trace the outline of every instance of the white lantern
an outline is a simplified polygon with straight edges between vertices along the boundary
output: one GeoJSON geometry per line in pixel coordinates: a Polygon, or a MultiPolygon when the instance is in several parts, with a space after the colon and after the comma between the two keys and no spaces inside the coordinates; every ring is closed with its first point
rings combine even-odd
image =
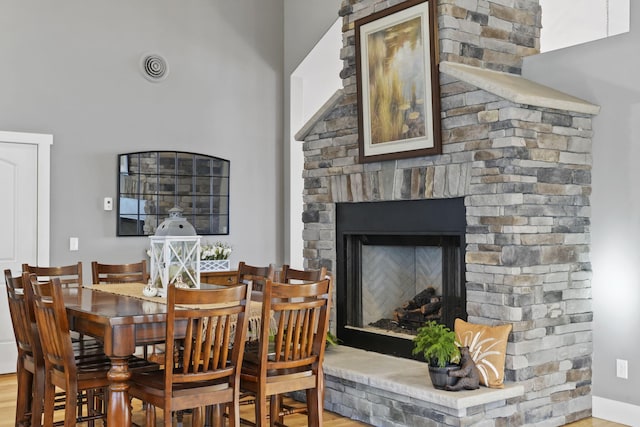
{"type": "Polygon", "coordinates": [[[200,236],[197,236],[194,228],[182,215],[182,208],[174,207],[169,212],[169,218],[159,225],[154,236],[150,236],[151,246],[151,280],[153,285],[157,287],[160,296],[166,297],[168,286],[172,284],[185,287],[194,288],[200,288],[200,236]]]}

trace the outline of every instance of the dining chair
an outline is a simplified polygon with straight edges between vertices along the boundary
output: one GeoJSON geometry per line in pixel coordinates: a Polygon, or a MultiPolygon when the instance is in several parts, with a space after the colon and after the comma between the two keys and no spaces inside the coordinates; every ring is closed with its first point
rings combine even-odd
{"type": "MultiPolygon", "coordinates": [[[[267,279],[274,279],[275,271],[273,265],[265,266],[257,266],[249,265],[244,262],[239,262],[237,273],[237,283],[252,283],[252,299],[258,302],[261,300],[262,291],[267,279]]],[[[250,322],[248,333],[248,340],[255,340],[259,336],[261,323],[257,322],[250,322]]],[[[246,404],[247,402],[243,397],[243,403],[246,404]]]]}
{"type": "Polygon", "coordinates": [[[35,274],[30,274],[29,279],[23,282],[27,305],[31,304],[37,325],[38,335],[43,356],[45,369],[43,393],[44,407],[44,427],[53,426],[54,411],[56,407],[56,388],[65,391],[64,412],[64,426],[71,426],[88,420],[90,427],[95,419],[104,418],[104,413],[98,410],[105,405],[98,404],[99,400],[103,402],[106,397],[105,390],[109,383],[107,376],[110,366],[109,360],[101,352],[94,352],[80,356],[76,352],[72,343],[60,279],[53,277],[50,281],[41,282],[35,274]],[[87,413],[81,416],[78,410],[78,394],[85,392],[87,413]]]}
{"type": "MultiPolygon", "coordinates": [[[[19,419],[24,420],[18,425],[35,427],[41,425],[43,409],[45,370],[45,365],[35,318],[32,306],[32,300],[29,296],[28,287],[23,285],[30,280],[31,273],[23,272],[21,276],[11,277],[11,270],[4,270],[5,280],[7,285],[8,301],[18,349],[17,374],[18,391],[16,406],[16,421],[19,419]]],[[[101,358],[106,361],[101,348],[93,346],[86,346],[77,342],[73,342],[74,358],[81,360],[101,358]]],[[[78,406],[78,414],[81,415],[83,407],[86,403],[86,395],[79,392],[77,396],[78,406]]],[[[56,409],[62,409],[65,397],[65,392],[58,392],[55,397],[56,409]]]]}
{"type": "Polygon", "coordinates": [[[266,282],[262,297],[261,333],[257,345],[247,344],[241,374],[241,388],[255,394],[255,425],[259,426],[276,425],[280,417],[278,403],[278,395],[289,392],[305,390],[307,403],[307,425],[318,427],[322,425],[323,406],[323,375],[322,366],[326,342],[325,338],[328,327],[332,281],[328,276],[320,281],[295,285],[274,282],[268,278],[266,282]],[[270,315],[276,319],[277,327],[275,335],[271,336],[266,322],[270,322],[270,315]],[[270,402],[268,416],[265,403],[270,402]]]}
{"type": "Polygon", "coordinates": [[[115,283],[129,283],[133,282],[146,283],[149,277],[147,270],[147,262],[143,258],[142,262],[126,264],[105,264],[93,261],[91,265],[92,269],[92,284],[115,283]]]}
{"type": "MultiPolygon", "coordinates": [[[[39,281],[44,282],[53,277],[59,278],[60,282],[63,287],[82,287],[83,283],[82,266],[82,261],[75,264],[60,266],[33,266],[26,263],[22,263],[22,271],[25,272],[36,274],[39,281]]],[[[72,340],[79,342],[86,347],[99,347],[102,345],[94,339],[72,332],[72,340]]]]}
{"type": "MultiPolygon", "coordinates": [[[[284,264],[279,274],[279,281],[283,283],[296,284],[315,282],[322,280],[327,276],[327,271],[326,267],[322,267],[319,269],[307,270],[303,270],[291,268],[288,264],[284,264]]],[[[279,414],[278,421],[279,423],[284,425],[284,417],[290,415],[307,413],[307,409],[306,405],[302,406],[298,404],[286,403],[285,402],[282,394],[278,395],[276,404],[278,405],[277,413],[279,414]]]]}
{"type": "MultiPolygon", "coordinates": [[[[124,264],[105,264],[93,261],[91,265],[92,269],[92,284],[99,284],[136,283],[147,283],[149,276],[147,269],[147,262],[143,259],[141,262],[124,264]]],[[[157,353],[162,349],[156,348],[156,344],[142,346],[143,358],[151,361],[155,363],[158,359],[157,353]]]]}
{"type": "Polygon", "coordinates": [[[37,357],[39,348],[33,349],[40,344],[32,341],[31,327],[28,315],[22,281],[22,276],[13,277],[10,269],[5,269],[4,273],[9,309],[18,351],[16,377],[17,381],[17,392],[15,426],[40,426],[40,420],[38,414],[42,414],[42,403],[44,380],[44,361],[41,357],[37,357]]]}
{"type": "Polygon", "coordinates": [[[155,425],[155,407],[164,409],[164,426],[172,426],[172,412],[193,408],[192,426],[202,425],[204,420],[203,406],[228,404],[230,426],[239,426],[239,402],[240,374],[248,321],[246,312],[251,296],[251,283],[209,289],[179,289],[172,285],[168,289],[165,363],[163,369],[155,372],[133,373],[130,383],[129,394],[147,403],[146,416],[146,426],[155,425]],[[177,352],[178,359],[173,358],[177,352]]]}
{"type": "Polygon", "coordinates": [[[252,283],[253,285],[252,289],[255,297],[257,292],[261,292],[267,279],[269,278],[274,279],[274,269],[272,265],[266,266],[257,266],[249,265],[242,261],[238,264],[237,277],[237,283],[252,283]]]}
{"type": "Polygon", "coordinates": [[[280,281],[283,283],[293,283],[316,282],[321,280],[327,276],[327,271],[326,266],[316,270],[302,270],[291,268],[289,265],[285,264],[282,267],[280,275],[280,281]]]}
{"type": "Polygon", "coordinates": [[[52,277],[58,277],[62,285],[66,287],[80,287],[83,285],[82,266],[82,262],[77,262],[79,263],[63,266],[51,266],[47,267],[41,266],[33,266],[26,263],[22,264],[22,271],[25,272],[37,274],[39,280],[45,281],[52,277]]]}

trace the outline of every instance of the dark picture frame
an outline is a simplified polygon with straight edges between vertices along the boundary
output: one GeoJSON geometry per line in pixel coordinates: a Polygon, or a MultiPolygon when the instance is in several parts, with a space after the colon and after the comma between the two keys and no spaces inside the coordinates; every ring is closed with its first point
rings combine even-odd
{"type": "Polygon", "coordinates": [[[176,151],[146,151],[118,154],[118,165],[117,236],[143,236],[154,235],[158,226],[169,217],[169,210],[176,206],[183,209],[183,215],[194,227],[198,235],[229,235],[230,201],[229,197],[230,181],[230,161],[222,158],[201,154],[176,151]]]}
{"type": "Polygon", "coordinates": [[[437,37],[437,0],[410,0],[355,21],[356,65],[359,137],[359,159],[361,163],[441,154],[440,107],[437,37]]]}

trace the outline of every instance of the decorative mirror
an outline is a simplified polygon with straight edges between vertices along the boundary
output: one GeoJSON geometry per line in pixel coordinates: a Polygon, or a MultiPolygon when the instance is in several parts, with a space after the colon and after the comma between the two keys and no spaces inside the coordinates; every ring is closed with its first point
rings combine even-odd
{"type": "Polygon", "coordinates": [[[224,159],[200,154],[170,151],[148,151],[122,154],[118,155],[119,174],[117,236],[133,236],[154,235],[157,227],[169,216],[169,210],[177,206],[183,209],[183,215],[195,228],[198,235],[229,235],[229,176],[230,162],[224,159]]]}

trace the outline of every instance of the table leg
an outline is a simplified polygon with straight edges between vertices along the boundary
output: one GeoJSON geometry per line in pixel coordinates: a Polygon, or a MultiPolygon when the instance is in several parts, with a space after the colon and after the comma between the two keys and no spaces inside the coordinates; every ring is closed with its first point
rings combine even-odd
{"type": "Polygon", "coordinates": [[[131,410],[128,393],[128,381],[132,375],[128,369],[128,357],[119,357],[111,356],[111,367],[107,375],[110,382],[109,389],[109,395],[107,411],[107,427],[131,427],[131,410]]]}

